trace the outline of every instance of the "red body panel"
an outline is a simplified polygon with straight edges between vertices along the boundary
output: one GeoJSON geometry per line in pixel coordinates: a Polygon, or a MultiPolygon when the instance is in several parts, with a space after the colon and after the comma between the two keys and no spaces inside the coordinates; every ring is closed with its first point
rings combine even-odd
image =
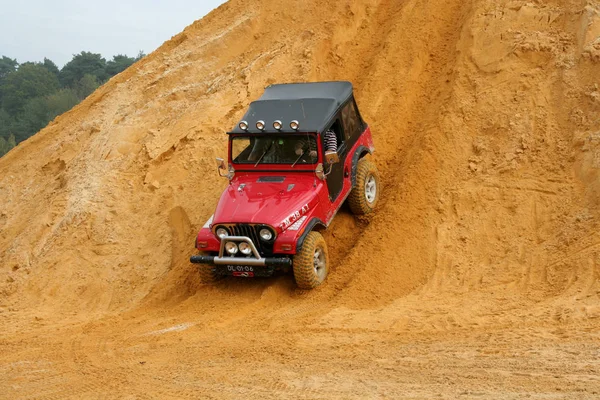
{"type": "MultiPolygon", "coordinates": [[[[343,187],[337,198],[331,203],[326,181],[318,179],[314,171],[315,165],[297,165],[294,169],[289,165],[273,165],[243,166],[244,170],[237,172],[221,196],[214,215],[201,230],[197,237],[198,249],[207,252],[219,252],[220,242],[212,232],[212,227],[219,224],[245,223],[270,225],[277,231],[277,238],[274,245],[274,253],[292,255],[296,253],[296,242],[306,229],[307,225],[314,218],[319,218],[327,227],[352,189],[352,170],[353,156],[358,148],[362,146],[372,152],[374,147],[370,130],[368,126],[347,154],[343,166],[344,172],[343,187]],[[258,182],[259,177],[284,177],[283,182],[258,182]],[[283,244],[292,246],[290,250],[281,250],[283,244]],[[302,219],[301,224],[293,224],[302,219]]],[[[319,147],[319,163],[323,162],[323,151],[319,147]]]]}
{"type": "Polygon", "coordinates": [[[213,224],[228,223],[245,223],[270,225],[276,229],[279,234],[285,227],[280,226],[289,215],[307,205],[313,210],[319,201],[316,195],[321,189],[323,183],[312,173],[282,173],[278,174],[268,173],[244,173],[236,173],[229,186],[223,193],[218,204],[214,215],[213,224]],[[282,183],[264,182],[257,182],[260,177],[277,175],[285,178],[282,183]]]}

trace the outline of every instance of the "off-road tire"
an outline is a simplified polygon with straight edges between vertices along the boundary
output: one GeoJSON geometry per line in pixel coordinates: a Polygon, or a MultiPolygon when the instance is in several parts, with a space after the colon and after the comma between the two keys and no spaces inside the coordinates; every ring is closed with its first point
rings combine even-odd
{"type": "MultiPolygon", "coordinates": [[[[212,283],[222,278],[222,277],[213,272],[214,264],[198,264],[198,271],[201,283],[212,283]]],[[[201,251],[198,255],[205,255],[201,251]]]]}
{"type": "Polygon", "coordinates": [[[363,158],[358,162],[356,174],[356,184],[352,189],[348,199],[349,206],[353,214],[358,215],[365,215],[370,213],[373,211],[377,204],[381,190],[381,186],[379,174],[375,165],[366,159],[363,158]],[[374,181],[374,192],[372,185],[374,181]],[[370,187],[366,187],[368,183],[370,187]]]}
{"type": "Polygon", "coordinates": [[[308,234],[303,243],[301,250],[293,257],[293,271],[296,282],[300,289],[313,289],[319,286],[326,278],[329,271],[329,261],[327,247],[325,240],[319,232],[313,231],[308,234]]]}

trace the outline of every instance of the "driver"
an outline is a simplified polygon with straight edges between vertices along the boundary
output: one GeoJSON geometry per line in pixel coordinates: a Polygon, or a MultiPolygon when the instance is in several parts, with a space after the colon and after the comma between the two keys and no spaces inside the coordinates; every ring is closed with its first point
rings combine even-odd
{"type": "Polygon", "coordinates": [[[317,151],[315,141],[308,138],[304,139],[298,139],[295,144],[294,150],[296,155],[299,156],[307,154],[313,159],[317,157],[317,151]]]}

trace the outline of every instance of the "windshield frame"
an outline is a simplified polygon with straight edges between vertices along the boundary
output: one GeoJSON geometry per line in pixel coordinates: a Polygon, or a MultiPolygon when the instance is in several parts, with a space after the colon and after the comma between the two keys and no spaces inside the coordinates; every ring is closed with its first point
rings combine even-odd
{"type": "Polygon", "coordinates": [[[228,153],[230,162],[237,167],[244,168],[259,168],[262,166],[274,166],[288,168],[295,170],[305,169],[304,167],[309,167],[313,170],[319,164],[321,155],[319,143],[319,135],[315,133],[304,132],[300,133],[264,133],[260,134],[248,133],[231,135],[229,139],[228,153]],[[313,141],[317,153],[315,157],[307,157],[306,162],[296,162],[298,157],[281,162],[275,162],[268,160],[250,160],[243,162],[234,160],[248,148],[242,150],[235,158],[233,157],[234,145],[234,141],[241,138],[270,139],[276,140],[279,138],[288,139],[308,139],[313,141]]]}

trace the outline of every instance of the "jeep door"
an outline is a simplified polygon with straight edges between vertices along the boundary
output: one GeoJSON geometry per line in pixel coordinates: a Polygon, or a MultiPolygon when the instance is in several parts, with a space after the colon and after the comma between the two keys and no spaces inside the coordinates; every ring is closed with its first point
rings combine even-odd
{"type": "MultiPolygon", "coordinates": [[[[353,95],[348,102],[343,107],[330,127],[336,134],[338,145],[338,154],[341,162],[334,164],[331,168],[331,172],[327,178],[327,184],[329,192],[329,198],[333,203],[341,193],[345,179],[350,179],[349,171],[346,170],[347,167],[346,162],[347,157],[352,157],[352,154],[348,154],[355,144],[365,128],[365,124],[360,115],[353,95]]],[[[330,165],[324,165],[325,171],[328,171],[330,165]]],[[[323,136],[321,140],[323,145],[323,136]]],[[[352,165],[348,165],[352,169],[352,165]]]]}
{"type": "MultiPolygon", "coordinates": [[[[329,128],[335,132],[337,140],[337,150],[340,161],[337,163],[330,165],[325,162],[324,165],[324,171],[330,171],[326,178],[330,201],[333,202],[337,199],[343,188],[344,178],[344,169],[345,161],[347,156],[348,150],[340,117],[338,116],[329,128]]],[[[321,144],[324,154],[325,150],[325,144],[324,142],[325,136],[324,132],[321,136],[321,144]]]]}

